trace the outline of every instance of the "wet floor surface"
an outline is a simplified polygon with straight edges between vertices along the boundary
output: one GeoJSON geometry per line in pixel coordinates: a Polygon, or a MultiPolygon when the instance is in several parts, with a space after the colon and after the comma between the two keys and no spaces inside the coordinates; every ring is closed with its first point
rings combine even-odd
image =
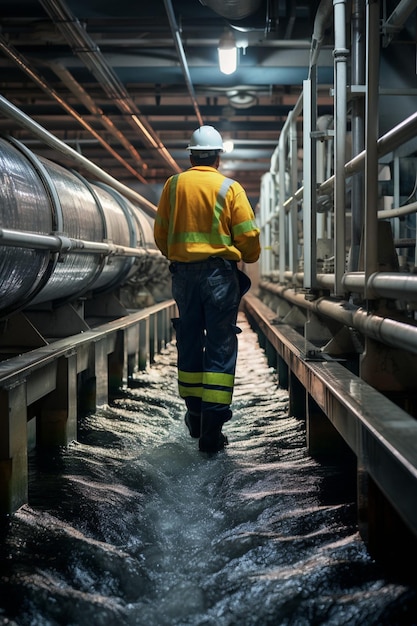
{"type": "Polygon", "coordinates": [[[183,421],[184,406],[177,394],[175,345],[169,345],[147,371],[136,374],[134,384],[109,406],[82,420],[78,441],[48,457],[31,456],[30,502],[3,524],[0,551],[0,623],[27,626],[138,626],[202,626],[417,625],[416,590],[388,576],[369,556],[357,532],[354,496],[338,468],[323,466],[306,454],[304,421],[288,414],[288,394],[280,386],[245,318],[241,316],[237,381],[233,402],[234,417],[224,428],[231,444],[222,452],[210,456],[198,451],[198,442],[190,438],[183,421]]]}

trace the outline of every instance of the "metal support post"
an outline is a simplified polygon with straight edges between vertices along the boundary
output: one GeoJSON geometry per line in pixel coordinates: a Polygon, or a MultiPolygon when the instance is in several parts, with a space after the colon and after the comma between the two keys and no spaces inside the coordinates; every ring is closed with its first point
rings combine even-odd
{"type": "Polygon", "coordinates": [[[296,417],[300,419],[306,419],[306,389],[294,373],[290,369],[289,378],[289,414],[296,417]]]}
{"type": "Polygon", "coordinates": [[[24,382],[9,389],[0,389],[0,514],[7,514],[13,512],[27,502],[28,492],[27,436],[26,384],[24,382]]]}
{"type": "Polygon", "coordinates": [[[125,329],[121,329],[117,331],[115,338],[113,337],[114,341],[113,350],[109,351],[108,362],[108,389],[109,393],[114,395],[123,387],[124,361],[125,350],[124,349],[125,339],[124,341],[125,329]]]}
{"type": "Polygon", "coordinates": [[[146,370],[149,362],[150,331],[150,323],[149,316],[139,322],[139,370],[142,371],[146,370]]]}
{"type": "Polygon", "coordinates": [[[55,390],[46,397],[41,407],[41,413],[37,420],[37,446],[43,447],[60,446],[66,446],[69,442],[77,439],[77,356],[74,352],[74,354],[60,358],[57,365],[56,376],[56,385],[55,390]]]}
{"type": "Polygon", "coordinates": [[[139,350],[139,323],[126,328],[125,333],[125,349],[124,362],[123,383],[128,385],[134,373],[138,370],[139,350]]]}
{"type": "Polygon", "coordinates": [[[107,338],[105,337],[96,342],[94,345],[95,350],[94,355],[94,363],[96,390],[96,407],[108,404],[108,361],[107,338]]]}

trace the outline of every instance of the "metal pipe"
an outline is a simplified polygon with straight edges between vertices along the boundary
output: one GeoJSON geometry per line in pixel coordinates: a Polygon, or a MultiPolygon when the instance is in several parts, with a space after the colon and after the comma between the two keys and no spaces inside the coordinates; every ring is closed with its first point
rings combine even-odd
{"type": "Polygon", "coordinates": [[[0,246],[18,247],[41,250],[48,250],[65,254],[71,253],[100,254],[106,256],[120,256],[137,257],[145,255],[147,250],[117,245],[101,242],[87,241],[68,237],[61,235],[43,235],[9,229],[0,228],[0,246]]]}
{"type": "Polygon", "coordinates": [[[16,107],[6,99],[0,95],[0,111],[17,122],[21,126],[30,131],[48,145],[71,159],[98,179],[108,184],[136,203],[150,216],[154,218],[156,213],[157,207],[143,196],[131,189],[108,174],[75,150],[57,138],[51,133],[16,107]]]}
{"type": "Polygon", "coordinates": [[[278,170],[279,182],[278,198],[279,208],[278,216],[279,224],[279,265],[280,275],[282,276],[286,268],[286,257],[287,253],[286,246],[286,232],[285,225],[286,221],[285,216],[285,211],[283,205],[286,187],[286,156],[288,133],[289,127],[287,126],[281,133],[279,139],[279,172],[278,170]]]}
{"type": "MultiPolygon", "coordinates": [[[[417,301],[417,276],[408,274],[384,272],[378,272],[369,277],[370,288],[372,288],[379,297],[413,302],[417,301]]],[[[360,293],[364,291],[365,285],[365,276],[364,272],[357,272],[353,273],[347,273],[344,277],[344,285],[348,290],[360,293]]]]}
{"type": "MultiPolygon", "coordinates": [[[[408,117],[378,139],[377,144],[377,156],[380,157],[385,155],[394,150],[417,135],[417,111],[408,117]]],[[[359,171],[364,166],[366,151],[365,149],[345,164],[345,176],[347,177],[359,171]]],[[[318,189],[318,195],[328,195],[332,193],[334,185],[334,175],[322,183],[318,189]]],[[[284,207],[288,210],[293,199],[302,200],[304,189],[302,185],[292,197],[285,200],[284,207]]]]}
{"type": "MultiPolygon", "coordinates": [[[[383,156],[394,150],[417,135],[417,112],[412,114],[378,139],[377,144],[377,153],[378,157],[383,156]]],[[[366,154],[366,149],[354,157],[345,164],[345,176],[347,177],[359,171],[363,168],[366,154]]],[[[320,185],[317,191],[319,195],[330,195],[333,191],[335,176],[333,175],[320,185]]],[[[285,210],[288,210],[293,200],[302,200],[305,187],[301,186],[293,196],[285,200],[284,205],[285,210]]]]}
{"type": "Polygon", "coordinates": [[[383,25],[383,29],[385,33],[383,40],[384,47],[388,46],[395,34],[399,32],[404,23],[417,5],[417,0],[401,0],[383,25]]]}
{"type": "Polygon", "coordinates": [[[164,3],[171,29],[174,42],[187,86],[199,125],[201,126],[204,124],[203,119],[201,114],[192,82],[179,30],[173,9],[171,0],[164,0],[164,3]]]}
{"type": "Polygon", "coordinates": [[[347,112],[347,63],[348,51],[346,47],[346,0],[334,0],[334,18],[335,40],[334,58],[335,80],[335,139],[334,162],[335,179],[334,192],[334,253],[335,275],[334,293],[339,296],[343,293],[341,281],[346,269],[346,246],[345,223],[346,200],[345,179],[346,144],[347,112]]]}
{"type": "MultiPolygon", "coordinates": [[[[417,135],[417,112],[412,114],[378,139],[377,144],[377,157],[384,156],[397,148],[417,135]]],[[[345,165],[345,174],[348,176],[358,171],[363,167],[365,160],[366,150],[364,150],[345,165]]],[[[320,186],[319,193],[328,193],[333,185],[333,177],[331,177],[320,186]]]]}
{"type": "MultiPolygon", "coordinates": [[[[378,272],[369,277],[369,288],[373,290],[378,297],[415,302],[417,301],[417,275],[405,274],[394,272],[378,272]]],[[[363,293],[365,289],[365,272],[348,272],[343,276],[342,283],[345,293],[363,293]]],[[[317,279],[318,285],[323,288],[331,290],[334,283],[334,274],[318,274],[317,279]]],[[[303,285],[303,273],[292,274],[291,272],[285,272],[284,277],[287,282],[296,283],[299,285],[303,285]]],[[[264,281],[269,277],[264,276],[264,281]]]]}
{"type": "MultiPolygon", "coordinates": [[[[352,86],[364,86],[364,69],[365,47],[364,27],[365,19],[364,4],[362,0],[353,0],[352,4],[351,35],[352,42],[351,47],[352,52],[351,65],[351,80],[352,86]]],[[[349,259],[349,270],[354,272],[358,269],[360,245],[363,223],[363,172],[357,172],[352,179],[351,185],[352,189],[351,194],[351,245],[349,259]]],[[[364,98],[359,94],[352,102],[351,130],[352,142],[352,155],[355,156],[364,150],[364,98]]]]}
{"type": "MultiPolygon", "coordinates": [[[[289,224],[290,226],[290,232],[289,251],[290,269],[292,273],[296,272],[298,268],[298,205],[294,200],[291,207],[289,224]]],[[[290,185],[291,195],[293,196],[297,188],[298,180],[298,161],[297,138],[297,123],[293,116],[290,123],[289,139],[290,145],[290,185]]]]}
{"type": "Polygon", "coordinates": [[[369,277],[370,284],[381,297],[394,298],[402,300],[410,299],[417,302],[417,276],[398,273],[379,272],[369,277]]]}
{"type": "Polygon", "coordinates": [[[379,2],[374,0],[368,0],[366,14],[366,87],[365,110],[366,119],[365,136],[365,210],[364,233],[364,263],[366,280],[365,285],[365,295],[366,299],[372,299],[374,295],[367,279],[374,273],[378,271],[378,239],[377,234],[378,230],[377,217],[378,191],[378,156],[377,151],[378,129],[378,95],[379,73],[379,2]]]}
{"type": "MultiPolygon", "coordinates": [[[[286,150],[285,149],[287,138],[289,131],[290,126],[293,120],[297,121],[296,120],[301,113],[303,106],[303,97],[301,93],[294,107],[294,108],[290,110],[287,116],[284,124],[279,135],[278,145],[276,147],[271,157],[270,171],[275,174],[279,168],[279,155],[282,149],[286,150]],[[276,167],[278,162],[278,168],[276,167]]],[[[285,166],[285,160],[284,163],[285,166]]]]}
{"type": "Polygon", "coordinates": [[[366,337],[372,338],[386,345],[396,348],[400,345],[407,345],[407,350],[417,355],[417,327],[401,322],[370,313],[363,308],[357,307],[348,302],[334,301],[324,298],[313,301],[306,300],[304,295],[279,285],[261,282],[259,287],[282,298],[303,309],[312,311],[316,313],[339,322],[345,326],[356,329],[366,337]]]}
{"type": "Polygon", "coordinates": [[[331,14],[332,8],[332,0],[321,0],[315,18],[310,52],[309,71],[309,78],[313,66],[316,65],[321,46],[323,40],[326,23],[331,14]]]}
{"type": "Polygon", "coordinates": [[[278,201],[278,217],[280,221],[279,238],[280,238],[279,261],[280,275],[283,276],[285,269],[286,252],[285,243],[285,189],[286,155],[288,136],[292,123],[296,121],[302,109],[303,100],[303,96],[301,93],[293,109],[289,112],[280,134],[278,144],[273,153],[271,158],[270,171],[274,177],[278,169],[278,182],[279,186],[278,201]]]}
{"type": "Polygon", "coordinates": [[[304,289],[315,289],[317,285],[316,277],[317,269],[317,213],[316,176],[317,172],[316,155],[316,144],[313,132],[316,128],[316,102],[317,68],[313,67],[310,73],[310,79],[303,81],[303,96],[304,100],[303,111],[303,177],[305,190],[303,208],[303,246],[304,268],[304,289]]]}
{"type": "Polygon", "coordinates": [[[399,207],[391,209],[381,210],[377,212],[378,219],[387,219],[404,216],[410,214],[417,212],[417,201],[409,204],[399,207]]]}

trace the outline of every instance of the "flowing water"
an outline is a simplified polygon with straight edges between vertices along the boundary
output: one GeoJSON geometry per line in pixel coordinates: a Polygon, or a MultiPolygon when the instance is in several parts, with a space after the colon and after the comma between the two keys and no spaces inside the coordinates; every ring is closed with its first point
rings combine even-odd
{"type": "Polygon", "coordinates": [[[322,466],[306,454],[304,421],[288,415],[288,393],[278,387],[275,372],[269,368],[256,336],[242,317],[233,420],[224,427],[231,443],[224,452],[209,456],[198,451],[197,442],[189,437],[183,422],[184,409],[176,388],[176,345],[168,345],[148,370],[137,374],[133,385],[109,406],[82,420],[78,441],[48,457],[34,455],[30,459],[29,503],[2,523],[0,542],[0,624],[27,626],[215,626],[406,625],[417,624],[416,589],[389,577],[369,556],[357,532],[354,493],[345,488],[343,477],[336,468],[322,466]]]}

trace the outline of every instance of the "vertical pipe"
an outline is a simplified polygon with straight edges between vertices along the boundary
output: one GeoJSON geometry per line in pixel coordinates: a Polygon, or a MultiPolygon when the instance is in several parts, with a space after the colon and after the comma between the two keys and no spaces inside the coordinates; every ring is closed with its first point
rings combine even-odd
{"type": "MultiPolygon", "coordinates": [[[[327,141],[327,156],[326,163],[327,167],[326,172],[326,176],[325,180],[327,180],[331,177],[332,173],[333,161],[334,141],[334,137],[327,141]]],[[[326,232],[327,238],[332,239],[333,235],[333,215],[331,211],[327,211],[326,232]]]]}
{"type": "Polygon", "coordinates": [[[260,256],[266,256],[265,272],[269,273],[272,269],[276,269],[274,261],[275,259],[273,253],[273,237],[274,233],[273,226],[275,222],[275,213],[278,201],[279,190],[277,190],[277,178],[275,173],[269,176],[267,192],[268,193],[267,200],[267,222],[265,226],[265,239],[268,255],[264,254],[260,256]]]}
{"type": "Polygon", "coordinates": [[[286,268],[286,224],[284,203],[285,199],[285,183],[286,161],[287,141],[288,129],[284,125],[279,138],[279,212],[278,216],[279,222],[279,279],[281,284],[284,284],[284,276],[286,268]]]}
{"type": "MultiPolygon", "coordinates": [[[[365,37],[364,33],[365,13],[363,0],[353,0],[352,9],[351,32],[352,47],[351,80],[352,86],[363,86],[365,82],[364,69],[365,47],[365,37]]],[[[352,177],[351,208],[351,246],[349,258],[349,271],[359,271],[359,253],[363,227],[363,207],[364,203],[363,186],[363,172],[359,171],[352,177]]],[[[361,93],[352,101],[352,118],[351,122],[352,142],[352,159],[364,150],[364,97],[361,93]]]]}
{"type": "Polygon", "coordinates": [[[334,156],[335,184],[335,205],[334,212],[335,216],[334,235],[335,280],[334,289],[335,295],[342,295],[344,291],[342,284],[342,278],[346,270],[346,249],[345,216],[346,195],[345,188],[346,135],[347,117],[347,59],[348,51],[346,47],[346,0],[334,0],[335,47],[334,52],[335,86],[335,152],[334,156]]]}
{"type": "Polygon", "coordinates": [[[271,171],[273,171],[276,160],[276,153],[278,153],[278,197],[279,235],[279,242],[280,246],[279,255],[280,282],[284,283],[284,275],[286,267],[286,250],[285,227],[285,209],[284,207],[286,186],[285,182],[287,142],[290,124],[294,121],[295,123],[302,110],[303,94],[301,94],[298,99],[294,108],[289,113],[286,121],[282,129],[279,137],[278,148],[274,153],[271,159],[271,171]]]}
{"type": "MultiPolygon", "coordinates": [[[[326,153],[326,148],[325,141],[318,141],[316,146],[317,158],[317,185],[319,186],[325,179],[324,173],[326,153]]],[[[322,212],[317,215],[317,234],[319,239],[323,239],[325,236],[325,216],[322,212]]]]}
{"type": "Polygon", "coordinates": [[[271,170],[262,176],[261,182],[260,205],[260,221],[259,226],[261,230],[260,238],[261,240],[262,253],[260,258],[261,274],[269,274],[272,268],[271,258],[272,254],[271,227],[271,221],[273,218],[273,214],[275,207],[275,175],[271,170]]]}
{"type": "Polygon", "coordinates": [[[316,188],[316,145],[311,132],[316,129],[316,81],[317,69],[315,65],[311,72],[311,79],[303,81],[303,95],[304,99],[303,112],[303,149],[304,147],[303,162],[304,192],[303,197],[303,231],[304,253],[304,283],[303,285],[305,289],[314,289],[317,283],[316,278],[317,225],[316,210],[317,201],[316,188]]]}
{"type": "Polygon", "coordinates": [[[295,275],[298,270],[298,214],[298,203],[294,196],[298,186],[298,157],[297,134],[297,120],[292,118],[291,120],[289,137],[290,141],[290,163],[291,185],[290,193],[293,199],[291,204],[290,217],[290,240],[289,244],[290,256],[290,270],[293,275],[295,284],[295,275]]]}
{"type": "Polygon", "coordinates": [[[365,243],[364,248],[365,268],[365,298],[369,300],[375,298],[368,278],[378,270],[378,247],[377,234],[378,222],[377,218],[378,198],[378,153],[377,149],[378,131],[378,95],[379,73],[379,0],[367,0],[366,19],[366,89],[365,110],[366,116],[365,151],[365,230],[364,235],[365,243]]]}
{"type": "MultiPolygon", "coordinates": [[[[393,166],[393,183],[394,187],[393,192],[393,207],[401,207],[400,190],[400,160],[396,150],[394,153],[393,166]]],[[[400,238],[401,234],[399,226],[399,220],[394,220],[394,238],[400,238]]]]}

